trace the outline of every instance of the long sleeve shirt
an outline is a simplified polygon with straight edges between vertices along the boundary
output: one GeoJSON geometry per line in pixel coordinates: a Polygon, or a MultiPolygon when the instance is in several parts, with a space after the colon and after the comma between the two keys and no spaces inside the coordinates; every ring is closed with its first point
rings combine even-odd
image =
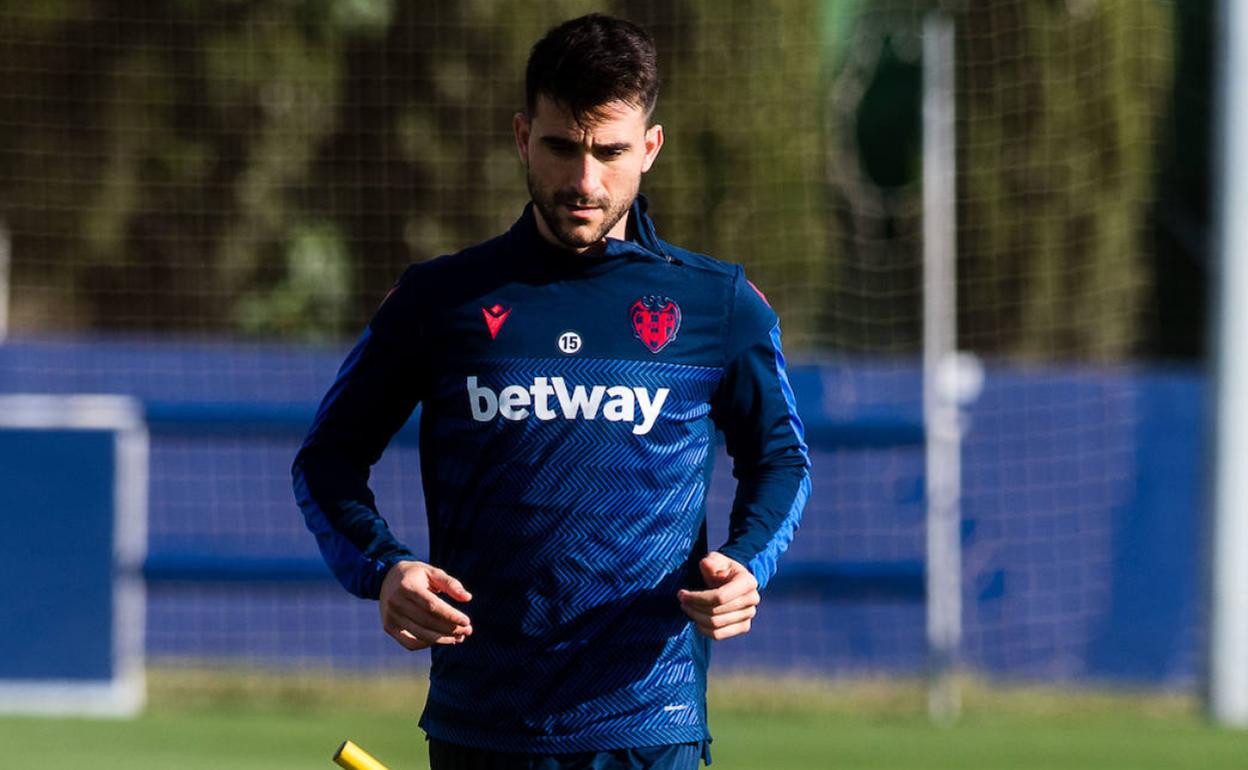
{"type": "Polygon", "coordinates": [[[348,591],[375,599],[386,572],[400,559],[426,560],[461,580],[475,597],[459,607],[473,619],[473,634],[463,643],[432,648],[431,687],[421,724],[430,735],[449,742],[501,751],[548,752],[583,751],[708,740],[704,692],[709,646],[681,611],[675,595],[680,588],[702,589],[697,562],[708,552],[705,504],[718,431],[723,432],[737,482],[727,540],[716,549],[748,567],[764,587],[793,535],[810,488],[808,454],[785,369],[777,316],[740,268],[660,241],[641,197],[630,210],[629,240],[609,239],[604,251],[591,256],[558,249],[539,236],[531,204],[510,231],[474,248],[408,267],[344,362],[293,465],[295,496],[329,566],[348,591]],[[419,403],[421,471],[430,538],[429,553],[413,554],[389,529],[368,486],[369,470],[419,403]]]}

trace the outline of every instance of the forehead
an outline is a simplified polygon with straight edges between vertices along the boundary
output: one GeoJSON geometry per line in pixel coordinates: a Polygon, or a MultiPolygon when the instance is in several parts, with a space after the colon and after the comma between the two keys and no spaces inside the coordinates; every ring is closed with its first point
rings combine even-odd
{"type": "Polygon", "coordinates": [[[545,95],[539,95],[531,120],[534,132],[539,136],[550,135],[569,137],[622,137],[645,133],[646,126],[646,114],[642,108],[623,101],[612,101],[581,115],[579,121],[565,105],[545,95]]]}

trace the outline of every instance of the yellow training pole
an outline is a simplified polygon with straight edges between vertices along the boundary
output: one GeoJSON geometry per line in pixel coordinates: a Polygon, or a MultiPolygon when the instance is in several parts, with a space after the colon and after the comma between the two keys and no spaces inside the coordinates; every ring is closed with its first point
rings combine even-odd
{"type": "Polygon", "coordinates": [[[338,749],[333,757],[333,761],[341,767],[350,770],[388,770],[388,768],[357,745],[347,739],[338,749]]]}

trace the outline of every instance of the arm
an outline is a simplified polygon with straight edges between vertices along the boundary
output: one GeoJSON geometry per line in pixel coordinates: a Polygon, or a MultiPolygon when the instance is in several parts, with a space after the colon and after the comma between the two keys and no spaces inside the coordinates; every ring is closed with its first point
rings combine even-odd
{"type": "Polygon", "coordinates": [[[376,463],[393,434],[401,427],[415,407],[417,394],[404,386],[411,382],[412,372],[404,371],[403,358],[395,345],[377,336],[371,327],[364,332],[340,368],[338,376],[321,403],[311,428],[291,468],[297,502],[328,566],[347,591],[364,598],[377,598],[384,574],[400,559],[415,559],[415,555],[395,538],[379,512],[368,484],[371,466],[376,463]]]}
{"type": "Polygon", "coordinates": [[[380,598],[383,628],[408,649],[418,649],[433,643],[448,643],[471,632],[467,617],[436,596],[440,591],[466,602],[470,597],[458,582],[440,570],[417,561],[415,554],[395,537],[380,514],[368,483],[370,472],[394,434],[405,424],[425,390],[425,372],[421,370],[420,325],[415,313],[413,270],[409,268],[347,357],[320,406],[312,426],[291,468],[297,502],[328,566],[346,589],[362,598],[380,598]]]}
{"type": "Polygon", "coordinates": [[[711,418],[725,436],[738,484],[731,513],[728,539],[719,550],[708,555],[700,565],[708,591],[681,591],[681,605],[703,633],[717,639],[747,632],[760,599],[758,593],[775,573],[777,561],[791,541],[810,491],[809,457],[782,355],[778,318],[755,288],[738,272],[734,295],[724,376],[712,400],[711,418]]]}

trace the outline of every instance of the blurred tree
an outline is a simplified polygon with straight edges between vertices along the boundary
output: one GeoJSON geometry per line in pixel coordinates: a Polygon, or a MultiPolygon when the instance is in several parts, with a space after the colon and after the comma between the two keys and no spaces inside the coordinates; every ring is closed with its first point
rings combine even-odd
{"type": "Polygon", "coordinates": [[[959,207],[960,330],[963,344],[975,350],[1026,356],[1120,360],[1136,352],[1143,342],[1151,267],[1148,214],[1155,195],[1156,151],[1172,73],[1171,3],[1148,0],[1111,2],[1068,1],[976,3],[958,15],[959,207]]]}
{"type": "MultiPolygon", "coordinates": [[[[385,0],[59,0],[37,3],[0,0],[0,214],[13,234],[13,328],[160,330],[336,338],[358,329],[405,264],[461,248],[506,228],[528,197],[508,126],[522,99],[523,66],[529,47],[552,23],[601,7],[586,0],[514,0],[408,3],[385,0]]],[[[604,8],[645,24],[656,36],[665,83],[658,114],[670,141],[644,186],[666,238],[744,264],[781,313],[792,349],[913,350],[918,340],[917,20],[931,1],[615,0],[604,8]]],[[[1159,0],[1014,2],[966,4],[958,14],[963,343],[988,352],[1116,358],[1138,347],[1151,266],[1145,224],[1155,175],[1152,151],[1168,92],[1170,5],[1159,0]]]]}
{"type": "MultiPolygon", "coordinates": [[[[10,86],[0,89],[3,215],[15,234],[16,327],[342,334],[357,328],[406,263],[460,248],[506,228],[528,197],[510,136],[510,117],[522,102],[523,65],[530,45],[550,25],[595,8],[590,2],[395,3],[384,0],[123,2],[106,0],[29,4],[3,0],[0,11],[6,29],[0,64],[10,86]],[[294,257],[312,260],[325,280],[309,281],[294,257]]],[[[611,8],[655,29],[667,85],[659,110],[672,142],[648,184],[664,234],[676,242],[748,264],[755,279],[785,311],[789,335],[808,338],[826,251],[820,212],[817,2],[758,4],[737,0],[731,3],[617,2],[611,8]]]]}
{"type": "Polygon", "coordinates": [[[920,349],[922,336],[921,255],[922,70],[920,29],[924,4],[905,0],[901,2],[864,4],[842,48],[837,51],[838,65],[829,86],[830,206],[837,215],[830,220],[835,270],[828,305],[833,310],[824,318],[826,334],[837,349],[868,352],[912,352],[920,349]]]}
{"type": "Polygon", "coordinates": [[[7,202],[1,214],[13,224],[15,284],[44,290],[43,296],[15,296],[16,325],[58,328],[174,329],[211,331],[237,328],[239,302],[252,302],[256,291],[281,282],[286,266],[281,256],[300,224],[293,192],[306,182],[307,168],[319,145],[334,131],[342,36],[359,22],[328,4],[203,2],[98,2],[0,5],[7,40],[0,52],[5,74],[26,73],[28,78],[7,77],[0,108],[6,115],[0,180],[7,202]]]}

